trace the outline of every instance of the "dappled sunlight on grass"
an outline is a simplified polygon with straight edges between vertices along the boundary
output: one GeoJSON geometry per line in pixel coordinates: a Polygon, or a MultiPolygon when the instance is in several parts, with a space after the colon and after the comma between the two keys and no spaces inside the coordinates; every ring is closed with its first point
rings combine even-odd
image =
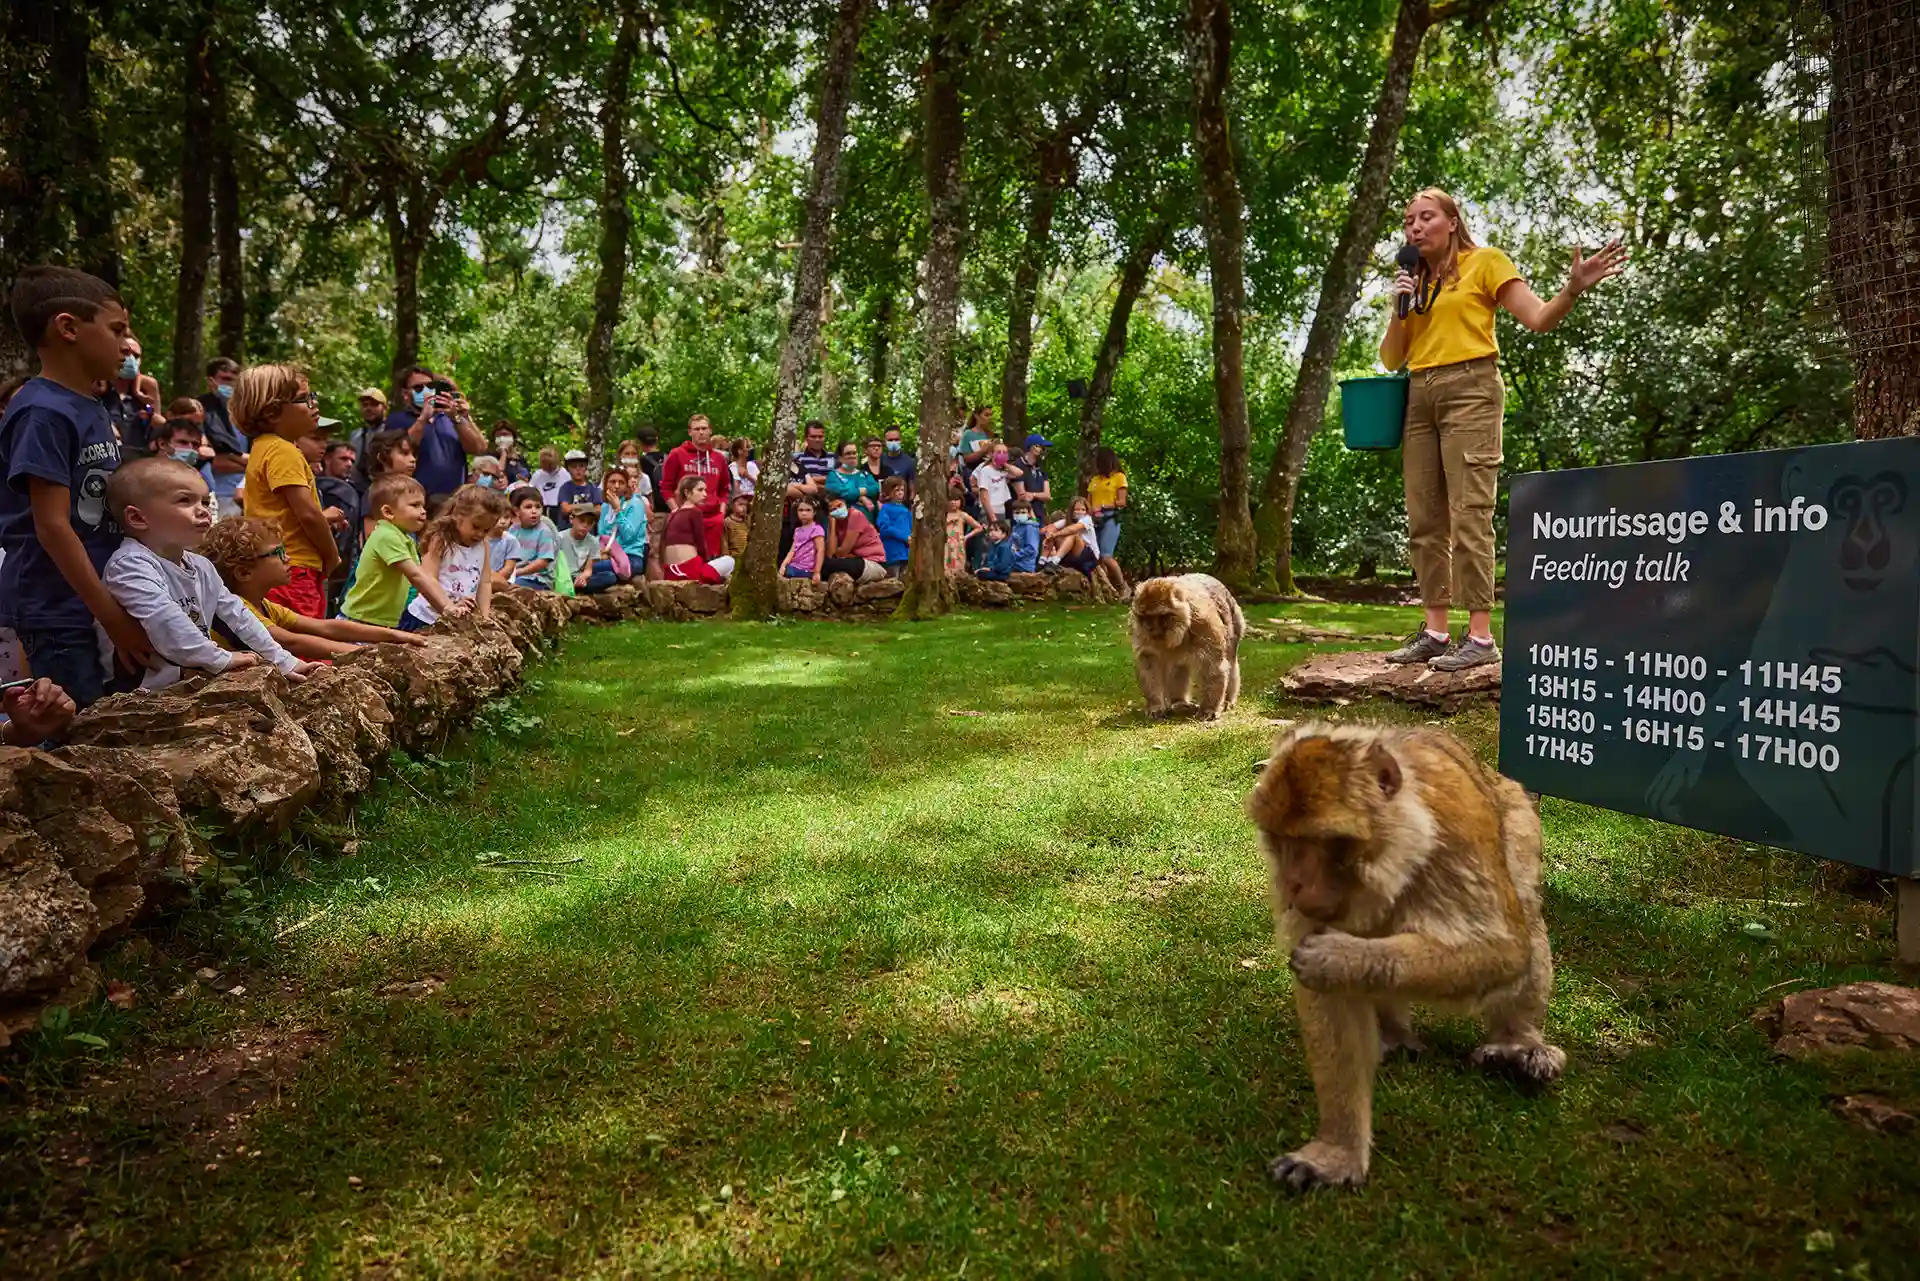
{"type": "MultiPolygon", "coordinates": [[[[1072,1274],[1313,1276],[1774,1273],[1802,1259],[1804,1232],[1824,1224],[1886,1276],[1920,1228],[1920,1185],[1898,1142],[1863,1139],[1827,1112],[1827,1094],[1863,1085],[1920,1101],[1920,1068],[1778,1065],[1745,1020],[1771,985],[1873,973],[1887,951],[1885,906],[1821,892],[1806,862],[1563,802],[1546,802],[1548,909],[1561,977],[1549,1029],[1574,1057],[1562,1086],[1533,1099],[1465,1064],[1478,1030],[1457,1019],[1428,1025],[1434,1053],[1381,1074],[1373,1190],[1290,1201],[1266,1184],[1264,1160],[1308,1135],[1312,1099],[1244,800],[1280,717],[1419,723],[1432,715],[1405,708],[1302,709],[1274,693],[1280,673],[1313,650],[1264,640],[1247,645],[1243,704],[1220,724],[1144,719],[1118,610],[1051,608],[906,627],[829,623],[646,625],[580,631],[519,699],[542,726],[516,738],[456,743],[428,784],[383,787],[359,814],[359,857],[314,863],[273,883],[255,949],[291,993],[248,1015],[322,1029],[327,1044],[250,1124],[263,1155],[234,1173],[205,1174],[202,1154],[137,1140],[138,1160],[86,1174],[87,1200],[138,1272],[196,1256],[209,1271],[503,1276],[1072,1274]],[[428,974],[446,986],[418,999],[387,990],[428,974]],[[1741,934],[1742,914],[1764,912],[1775,942],[1741,934]],[[482,866],[481,853],[540,867],[482,866]]],[[[188,1041],[240,1018],[232,1001],[203,992],[156,1012],[153,1035],[188,1041]]],[[[1284,604],[1250,612],[1367,632],[1404,631],[1405,610],[1284,604]]],[[[1498,725],[1484,707],[1447,723],[1489,757],[1498,725]]]]}

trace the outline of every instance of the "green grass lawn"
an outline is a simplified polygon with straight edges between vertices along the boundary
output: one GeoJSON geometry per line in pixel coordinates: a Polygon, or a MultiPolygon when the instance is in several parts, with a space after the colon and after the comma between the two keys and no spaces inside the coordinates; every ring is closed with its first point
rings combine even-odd
{"type": "MultiPolygon", "coordinates": [[[[251,887],[259,897],[137,938],[140,1005],[77,1020],[105,1050],[51,1036],[7,1066],[0,1271],[37,1274],[608,1276],[786,1274],[812,1276],[1913,1276],[1920,1235],[1920,1139],[1865,1133],[1832,1114],[1830,1096],[1868,1090],[1920,1104],[1920,1065],[1861,1057],[1814,1067],[1775,1061],[1747,1016],[1785,988],[1891,975],[1891,906],[1823,888],[1837,879],[1804,859],[1553,800],[1544,803],[1551,927],[1560,974],[1549,1031],[1572,1055],[1565,1081],[1536,1098],[1468,1069],[1469,1024],[1428,1024],[1436,1052],[1382,1072],[1371,1186],[1294,1200],[1268,1184],[1265,1160],[1309,1136],[1313,1103],[1243,800],[1286,702],[1272,691],[1304,647],[1250,642],[1242,706],[1220,725],[1144,721],[1118,609],[968,614],[932,625],[635,625],[573,632],[492,733],[452,744],[444,762],[400,771],[359,812],[357,856],[301,859],[251,887]],[[195,1064],[231,1045],[307,1047],[299,1065],[237,1077],[239,1129],[196,1127],[195,1064]],[[487,855],[579,861],[554,876],[484,866],[487,855]],[[381,990],[432,977],[446,985],[423,996],[381,990]]],[[[1409,610],[1286,606],[1253,611],[1372,632],[1407,628],[1409,610]]],[[[1495,716],[1481,710],[1451,724],[1490,759],[1495,716]]],[[[1355,720],[1408,714],[1353,706],[1355,720]]]]}

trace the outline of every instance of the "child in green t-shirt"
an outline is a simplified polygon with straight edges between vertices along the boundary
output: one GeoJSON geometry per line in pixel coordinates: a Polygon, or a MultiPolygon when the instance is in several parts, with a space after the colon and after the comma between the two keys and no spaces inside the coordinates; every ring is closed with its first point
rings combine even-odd
{"type": "Polygon", "coordinates": [[[356,566],[354,581],[341,610],[341,616],[360,623],[409,631],[420,630],[429,625],[406,612],[410,585],[428,600],[440,617],[461,617],[472,607],[469,600],[452,601],[420,563],[413,537],[427,524],[426,490],[410,476],[390,472],[378,478],[370,489],[366,508],[378,521],[365,543],[356,566]]]}

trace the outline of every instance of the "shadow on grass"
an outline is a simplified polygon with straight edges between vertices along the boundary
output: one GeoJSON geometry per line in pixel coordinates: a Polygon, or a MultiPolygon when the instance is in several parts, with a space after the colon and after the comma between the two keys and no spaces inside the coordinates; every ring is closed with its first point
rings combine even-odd
{"type": "MultiPolygon", "coordinates": [[[[998,1274],[1311,1275],[1768,1274],[1801,1265],[1808,1230],[1835,1232],[1836,1258],[1896,1274],[1920,1221],[1911,1153],[1847,1129],[1825,1107],[1835,1088],[1920,1092],[1914,1066],[1778,1066],[1743,1021],[1758,992],[1784,978],[1820,982],[1865,968],[1851,925],[1785,919],[1777,949],[1731,933],[1723,907],[1649,892],[1761,894],[1784,887],[1720,846],[1571,808],[1549,811],[1549,909],[1562,976],[1551,1030],[1574,1060],[1559,1088],[1531,1099],[1464,1066],[1471,1028],[1440,1024],[1435,1055],[1381,1074],[1374,1187],[1357,1195],[1288,1200],[1266,1184],[1263,1161],[1308,1137],[1313,1109],[1283,962],[1273,954],[1261,865],[1238,809],[1270,737],[1263,694],[1219,726],[1137,721],[1124,640],[1064,611],[919,628],[611,628],[578,642],[527,701],[547,722],[527,743],[462,746],[480,788],[429,801],[389,788],[362,819],[370,855],[277,889],[286,919],[337,909],[294,939],[281,967],[303,990],[278,1016],[327,1028],[328,1044],[249,1126],[250,1157],[214,1172],[146,1127],[118,1130],[117,1162],[83,1176],[99,1250],[75,1271],[140,1274],[196,1257],[202,1270],[551,1276],[628,1273],[998,1274]],[[484,848],[526,856],[578,850],[582,876],[552,883],[474,867],[484,848]],[[429,973],[448,986],[421,1001],[382,1000],[379,985],[429,973]],[[351,887],[404,851],[412,859],[380,894],[351,887]]],[[[1483,755],[1493,746],[1489,711],[1455,722],[1483,755]]],[[[1268,689],[1283,653],[1249,658],[1248,689],[1268,689]]],[[[1354,719],[1415,719],[1403,710],[1352,708],[1354,719]]],[[[59,1183],[44,1150],[32,1186],[59,1183]]],[[[1817,901],[1791,867],[1794,899],[1817,901]]],[[[40,1228],[26,1201],[8,1218],[40,1228]]]]}

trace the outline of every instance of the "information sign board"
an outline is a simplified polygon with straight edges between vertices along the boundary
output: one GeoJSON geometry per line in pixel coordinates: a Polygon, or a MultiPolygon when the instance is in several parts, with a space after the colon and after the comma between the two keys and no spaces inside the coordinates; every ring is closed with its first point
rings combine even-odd
{"type": "Polygon", "coordinates": [[[1520,475],[1511,483],[1500,759],[1501,771],[1532,790],[1902,875],[1920,874],[1914,837],[1920,632],[1920,439],[1906,438],[1520,475]]]}

